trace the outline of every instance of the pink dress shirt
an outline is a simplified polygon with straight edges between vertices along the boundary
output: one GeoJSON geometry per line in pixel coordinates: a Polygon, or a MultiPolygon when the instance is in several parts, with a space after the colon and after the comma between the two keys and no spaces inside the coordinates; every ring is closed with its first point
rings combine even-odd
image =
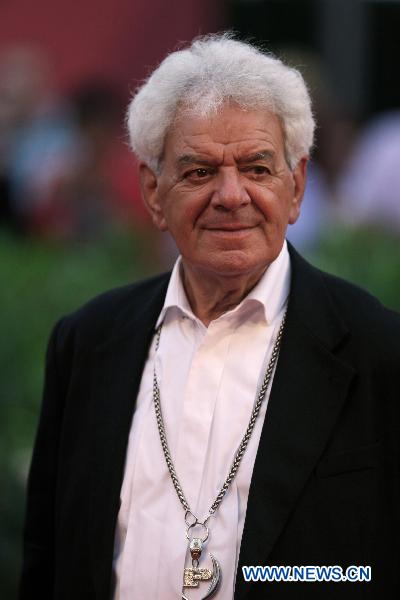
{"type": "MultiPolygon", "coordinates": [[[[279,256],[269,267],[256,286],[240,304],[205,326],[193,313],[186,297],[180,276],[181,259],[176,260],[163,306],[157,324],[163,322],[159,348],[156,354],[154,339],[143,372],[129,439],[115,539],[114,570],[116,581],[114,600],[176,600],[181,598],[184,566],[191,566],[185,534],[184,512],[171,481],[161,446],[155,416],[152,394],[154,361],[161,394],[161,403],[169,447],[182,488],[192,510],[201,520],[205,517],[225,479],[248,422],[286,306],[290,283],[290,259],[285,241],[279,256]]],[[[220,506],[209,522],[210,535],[199,566],[212,568],[209,553],[213,554],[221,565],[222,581],[215,600],[232,600],[251,477],[268,401],[269,389],[238,472],[220,506]]],[[[208,582],[201,582],[198,588],[184,588],[190,600],[197,600],[204,596],[208,588],[208,582]]]]}

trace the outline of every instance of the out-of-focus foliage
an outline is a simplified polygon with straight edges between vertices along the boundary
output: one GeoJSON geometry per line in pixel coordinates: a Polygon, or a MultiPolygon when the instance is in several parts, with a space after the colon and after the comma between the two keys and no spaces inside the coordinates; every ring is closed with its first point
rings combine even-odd
{"type": "Polygon", "coordinates": [[[322,244],[308,257],[313,264],[326,271],[342,277],[364,288],[380,299],[384,305],[400,312],[400,235],[391,234],[378,228],[366,227],[357,229],[346,228],[333,230],[324,240],[322,244]]]}
{"type": "MultiPolygon", "coordinates": [[[[66,246],[15,238],[3,232],[0,236],[0,382],[0,598],[15,598],[20,558],[20,542],[24,504],[24,489],[40,402],[45,348],[50,329],[59,317],[71,311],[93,296],[107,289],[136,280],[154,270],[156,261],[153,245],[147,239],[124,235],[114,236],[96,244],[66,246]]],[[[313,263],[327,271],[340,275],[368,289],[390,307],[400,309],[400,263],[399,238],[372,229],[355,231],[345,230],[332,232],[309,258],[313,263]]]]}
{"type": "Polygon", "coordinates": [[[16,238],[5,232],[0,232],[0,484],[0,598],[15,598],[20,556],[20,540],[24,507],[24,490],[40,403],[45,351],[50,330],[58,318],[70,312],[95,295],[110,288],[134,281],[154,270],[155,250],[147,238],[124,234],[111,236],[99,243],[68,246],[23,238],[16,238]]]}

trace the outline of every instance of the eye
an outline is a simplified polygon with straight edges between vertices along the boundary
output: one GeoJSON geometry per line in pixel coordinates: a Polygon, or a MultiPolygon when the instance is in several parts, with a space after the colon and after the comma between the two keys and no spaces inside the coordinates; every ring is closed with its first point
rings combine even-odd
{"type": "Polygon", "coordinates": [[[271,172],[269,168],[265,166],[261,165],[256,165],[254,166],[249,168],[249,171],[255,174],[255,175],[259,175],[270,174],[271,172]]]}
{"type": "Polygon", "coordinates": [[[184,178],[189,180],[192,181],[198,181],[204,179],[205,179],[210,176],[214,173],[214,169],[210,168],[202,167],[194,169],[193,169],[189,171],[184,174],[184,178]]]}
{"type": "Polygon", "coordinates": [[[204,168],[199,168],[194,170],[194,174],[198,177],[201,178],[207,177],[205,176],[209,175],[209,170],[204,168]]]}
{"type": "Polygon", "coordinates": [[[253,167],[253,172],[258,175],[261,175],[266,173],[270,173],[270,171],[267,167],[258,165],[253,167]]]}
{"type": "Polygon", "coordinates": [[[252,165],[246,167],[242,170],[248,177],[256,180],[260,180],[271,175],[271,169],[268,167],[264,165],[252,165]]]}

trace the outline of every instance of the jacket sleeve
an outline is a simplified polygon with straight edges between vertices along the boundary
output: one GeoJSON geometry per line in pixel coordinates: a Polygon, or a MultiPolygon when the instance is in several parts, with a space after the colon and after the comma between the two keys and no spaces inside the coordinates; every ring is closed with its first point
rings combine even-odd
{"type": "Polygon", "coordinates": [[[63,413],[63,408],[68,378],[64,375],[68,370],[65,358],[65,350],[59,351],[62,346],[60,331],[64,320],[60,320],[53,329],[47,349],[44,392],[39,424],[36,437],[28,480],[26,510],[23,545],[23,558],[19,594],[19,600],[31,600],[35,599],[48,600],[53,599],[54,579],[55,496],[56,492],[58,452],[63,413]]]}

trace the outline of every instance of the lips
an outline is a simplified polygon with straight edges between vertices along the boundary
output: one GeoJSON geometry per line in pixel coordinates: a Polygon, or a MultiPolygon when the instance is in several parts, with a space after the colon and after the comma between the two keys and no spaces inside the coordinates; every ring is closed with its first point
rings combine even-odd
{"type": "Polygon", "coordinates": [[[223,224],[216,226],[208,226],[204,228],[207,235],[212,239],[213,239],[236,244],[241,243],[245,240],[251,238],[255,229],[256,229],[257,225],[240,224],[223,224]]]}
{"type": "Polygon", "coordinates": [[[218,231],[235,232],[253,229],[257,225],[241,224],[243,223],[235,224],[226,224],[220,223],[222,224],[218,224],[204,227],[206,229],[210,231],[218,231]]]}

